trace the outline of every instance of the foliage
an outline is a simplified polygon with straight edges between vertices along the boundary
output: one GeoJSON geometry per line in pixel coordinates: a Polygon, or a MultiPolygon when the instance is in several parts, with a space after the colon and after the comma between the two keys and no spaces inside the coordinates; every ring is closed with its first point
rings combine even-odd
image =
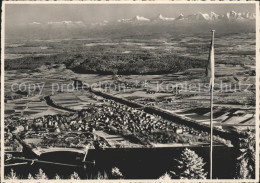
{"type": "Polygon", "coordinates": [[[39,169],[38,173],[36,173],[35,178],[36,179],[40,180],[44,179],[48,179],[48,178],[45,173],[44,173],[42,169],[39,169]]]}
{"type": "Polygon", "coordinates": [[[240,152],[238,157],[237,160],[238,160],[237,167],[237,178],[240,179],[254,179],[255,177],[255,146],[256,148],[255,134],[253,131],[249,130],[247,130],[247,131],[243,133],[241,138],[239,138],[240,142],[239,148],[240,152]]]}
{"type": "Polygon", "coordinates": [[[5,178],[6,179],[11,180],[15,180],[20,178],[16,175],[16,174],[12,168],[10,172],[5,178]]]}
{"type": "Polygon", "coordinates": [[[168,174],[167,172],[159,178],[159,180],[166,181],[171,180],[171,178],[170,174],[168,174]]]}
{"type": "Polygon", "coordinates": [[[80,180],[80,179],[79,175],[75,172],[70,176],[70,179],[75,180],[80,180]]]}
{"type": "MultiPolygon", "coordinates": [[[[42,169],[38,169],[40,170],[33,176],[30,172],[28,175],[27,179],[30,180],[34,179],[39,180],[48,180],[52,178],[48,178],[45,173],[44,173],[42,169]]],[[[21,179],[21,177],[16,174],[12,168],[10,172],[6,177],[5,175],[5,179],[12,180],[21,179]]],[[[100,172],[98,172],[96,176],[88,179],[97,179],[99,180],[108,179],[108,176],[106,172],[104,170],[103,174],[100,172]]],[[[116,175],[118,179],[122,179],[123,177],[122,173],[119,170],[115,169],[117,167],[114,167],[111,172],[114,172],[112,173],[115,177],[116,175]]],[[[65,178],[68,179],[75,180],[79,180],[81,179],[77,172],[75,172],[72,174],[65,178]]],[[[60,180],[64,178],[62,178],[57,174],[52,179],[60,180]]],[[[113,176],[112,178],[114,178],[113,176]]]]}
{"type": "Polygon", "coordinates": [[[177,166],[174,168],[177,170],[170,172],[178,179],[206,179],[207,174],[203,168],[205,164],[202,158],[198,156],[195,152],[187,148],[186,147],[184,151],[183,151],[179,160],[176,160],[177,166]]]}
{"type": "Polygon", "coordinates": [[[71,54],[65,54],[42,56],[31,58],[26,57],[22,58],[13,59],[6,63],[5,68],[7,70],[20,69],[18,70],[27,69],[33,69],[37,68],[36,71],[41,71],[43,67],[51,68],[53,64],[57,63],[61,64],[65,64],[67,68],[79,73],[88,73],[111,74],[162,74],[181,71],[191,68],[200,68],[205,66],[206,61],[198,59],[181,56],[164,54],[160,55],[161,54],[156,55],[149,53],[143,53],[137,54],[105,54],[107,53],[88,54],[80,53],[75,55],[71,54]]]}
{"type": "Polygon", "coordinates": [[[31,180],[35,178],[31,175],[31,174],[30,172],[28,175],[28,179],[31,180]]]}
{"type": "Polygon", "coordinates": [[[57,173],[55,177],[56,180],[60,180],[61,179],[59,175],[57,173]]]}
{"type": "Polygon", "coordinates": [[[99,180],[109,179],[108,178],[108,176],[106,172],[104,171],[103,175],[101,172],[98,172],[96,179],[99,180]]]}
{"type": "Polygon", "coordinates": [[[90,73],[113,74],[153,74],[157,73],[158,74],[182,71],[189,68],[193,68],[204,67],[206,62],[199,60],[194,59],[187,57],[183,57],[175,55],[169,55],[157,56],[149,54],[134,55],[130,54],[131,55],[99,55],[85,56],[85,60],[83,61],[74,60],[66,65],[66,66],[76,72],[83,73],[90,73]]]}
{"type": "Polygon", "coordinates": [[[113,167],[111,171],[112,177],[116,179],[122,179],[123,178],[123,174],[120,172],[119,168],[115,167],[113,167]]]}

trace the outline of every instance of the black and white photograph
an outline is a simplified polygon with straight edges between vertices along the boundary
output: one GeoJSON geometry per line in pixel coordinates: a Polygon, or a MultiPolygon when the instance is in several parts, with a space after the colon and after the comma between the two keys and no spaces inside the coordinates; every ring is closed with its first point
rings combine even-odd
{"type": "Polygon", "coordinates": [[[21,2],[3,2],[2,15],[1,106],[1,178],[3,182],[24,181],[40,182],[45,180],[56,182],[64,180],[81,181],[101,180],[166,181],[199,181],[206,178],[208,182],[215,181],[256,182],[259,178],[258,148],[259,94],[257,60],[259,45],[259,4],[255,2],[173,2],[169,1],[147,2],[61,2],[21,2]]]}

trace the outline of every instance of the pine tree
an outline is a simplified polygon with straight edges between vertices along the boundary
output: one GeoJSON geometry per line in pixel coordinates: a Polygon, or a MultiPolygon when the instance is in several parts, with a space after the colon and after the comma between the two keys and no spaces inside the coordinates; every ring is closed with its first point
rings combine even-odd
{"type": "Polygon", "coordinates": [[[123,174],[120,172],[119,168],[115,167],[113,167],[111,171],[112,177],[116,179],[122,179],[123,178],[123,174]]]}
{"type": "Polygon", "coordinates": [[[176,168],[176,172],[172,171],[171,172],[176,178],[181,179],[206,179],[207,174],[204,169],[203,166],[204,168],[205,163],[204,163],[202,158],[198,156],[195,152],[187,148],[183,151],[179,160],[176,160],[177,164],[176,168]]]}
{"type": "Polygon", "coordinates": [[[56,180],[60,180],[61,179],[59,175],[57,174],[56,173],[55,178],[56,180]]]}
{"type": "Polygon", "coordinates": [[[80,180],[80,177],[79,176],[75,171],[72,175],[71,173],[70,179],[75,180],[80,180]]]}
{"type": "Polygon", "coordinates": [[[11,171],[5,178],[5,179],[14,180],[18,179],[18,177],[12,168],[11,171]]]}
{"type": "Polygon", "coordinates": [[[254,179],[255,177],[255,146],[256,148],[255,134],[251,130],[247,130],[247,131],[243,133],[241,138],[239,138],[240,142],[239,149],[240,147],[240,153],[237,159],[238,160],[237,167],[237,178],[240,179],[254,179]]]}
{"type": "Polygon", "coordinates": [[[161,180],[166,181],[171,180],[171,178],[170,174],[168,174],[167,172],[158,179],[161,180]]]}
{"type": "Polygon", "coordinates": [[[38,173],[35,174],[35,179],[41,180],[45,179],[49,179],[48,178],[45,173],[44,173],[42,169],[39,169],[38,173]]]}
{"type": "Polygon", "coordinates": [[[35,178],[31,175],[31,174],[30,172],[28,175],[28,179],[31,180],[35,178]]]}
{"type": "Polygon", "coordinates": [[[247,179],[249,176],[250,175],[248,170],[246,166],[247,166],[247,164],[245,160],[241,160],[239,163],[239,164],[237,168],[238,169],[237,172],[238,170],[237,174],[237,178],[240,179],[247,179]]]}
{"type": "Polygon", "coordinates": [[[97,177],[96,179],[99,180],[108,179],[108,176],[106,172],[104,170],[103,174],[100,172],[98,172],[97,177]]]}

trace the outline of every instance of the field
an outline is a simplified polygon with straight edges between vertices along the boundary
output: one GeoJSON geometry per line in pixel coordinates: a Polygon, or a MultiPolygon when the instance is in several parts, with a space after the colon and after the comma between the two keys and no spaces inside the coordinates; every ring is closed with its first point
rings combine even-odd
{"type": "MultiPolygon", "coordinates": [[[[187,120],[191,119],[202,124],[209,124],[209,82],[205,75],[205,67],[208,59],[210,35],[197,33],[195,36],[190,34],[168,35],[150,37],[146,36],[137,38],[137,36],[119,37],[55,39],[49,40],[30,39],[26,41],[22,40],[7,40],[5,60],[5,113],[6,117],[33,119],[49,115],[64,114],[73,111],[77,111],[106,105],[104,98],[87,91],[75,90],[74,81],[78,80],[83,82],[88,87],[147,106],[151,106],[165,110],[187,120]],[[50,101],[45,101],[48,95],[50,101]]],[[[254,33],[235,33],[233,34],[216,34],[215,51],[215,58],[216,62],[215,73],[214,110],[214,121],[215,127],[224,130],[243,130],[253,127],[255,123],[254,111],[255,107],[255,70],[254,33]]],[[[123,146],[140,147],[138,143],[134,144],[120,134],[110,134],[101,130],[96,132],[98,136],[104,137],[111,146],[123,146]]],[[[155,147],[164,147],[165,145],[156,140],[160,134],[154,131],[153,136],[156,143],[150,143],[155,147]]],[[[167,146],[178,146],[182,143],[168,143],[167,146]]],[[[190,136],[184,138],[192,138],[192,133],[190,136]]]]}
{"type": "Polygon", "coordinates": [[[55,95],[51,97],[54,103],[65,108],[67,108],[75,110],[81,110],[85,108],[89,107],[93,104],[97,104],[99,102],[89,94],[86,94],[86,92],[78,92],[76,93],[64,93],[55,95]]]}
{"type": "MultiPolygon", "coordinates": [[[[155,39],[147,38],[136,39],[134,36],[130,38],[116,38],[76,39],[33,40],[29,40],[23,45],[17,44],[18,40],[6,47],[6,62],[5,66],[6,70],[15,69],[29,69],[38,68],[45,65],[56,64],[65,64],[67,68],[79,73],[118,74],[162,74],[176,72],[191,68],[197,68],[204,67],[208,58],[210,34],[198,34],[194,36],[180,34],[174,36],[164,35],[160,38],[155,39]],[[38,53],[33,55],[31,49],[37,49],[33,52],[38,53]],[[18,46],[9,46],[13,44],[18,46]]],[[[255,55],[254,48],[254,33],[242,34],[216,34],[215,53],[217,64],[245,65],[254,66],[255,55]]]]}

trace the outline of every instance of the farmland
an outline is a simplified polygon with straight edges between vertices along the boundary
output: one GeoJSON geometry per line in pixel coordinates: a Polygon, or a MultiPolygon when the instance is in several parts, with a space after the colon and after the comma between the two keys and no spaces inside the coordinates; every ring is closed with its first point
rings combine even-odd
{"type": "MultiPolygon", "coordinates": [[[[12,130],[18,126],[15,132],[24,134],[25,143],[32,144],[32,148],[38,152],[36,146],[44,148],[53,146],[62,147],[83,148],[87,144],[90,149],[143,148],[190,147],[194,146],[198,147],[209,146],[209,135],[208,131],[210,114],[209,105],[209,80],[205,76],[205,69],[208,58],[210,38],[210,34],[182,34],[168,34],[144,36],[137,35],[125,36],[121,35],[94,37],[57,39],[7,39],[5,59],[5,128],[12,130]],[[74,133],[91,133],[91,138],[78,136],[74,139],[67,137],[74,133]],[[109,99],[93,91],[97,91],[115,97],[118,101],[109,99]],[[166,118],[157,111],[162,111],[172,118],[166,118]],[[151,112],[147,109],[154,109],[158,113],[151,112]],[[127,101],[122,103],[120,99],[127,101]]],[[[216,34],[215,43],[215,59],[214,122],[215,133],[213,145],[230,147],[234,145],[234,138],[227,138],[221,134],[244,131],[249,128],[254,128],[255,120],[255,33],[242,33],[216,34]]],[[[9,150],[16,150],[21,147],[14,142],[9,141],[5,143],[9,150]]]]}
{"type": "MultiPolygon", "coordinates": [[[[35,117],[47,114],[63,113],[64,111],[47,105],[43,96],[49,96],[54,103],[62,107],[74,110],[81,110],[93,104],[102,104],[102,100],[93,94],[80,91],[71,91],[73,80],[80,80],[89,86],[122,98],[149,106],[159,107],[173,113],[194,119],[201,123],[208,123],[209,92],[206,85],[208,82],[204,75],[209,46],[210,35],[201,34],[193,35],[178,34],[174,36],[165,35],[151,39],[147,37],[138,40],[135,36],[123,38],[112,37],[96,38],[84,38],[41,40],[37,39],[25,40],[7,40],[6,48],[5,79],[6,115],[20,115],[30,117],[35,117]],[[14,93],[11,89],[12,83],[25,84],[25,88],[23,92],[19,90],[14,93]],[[38,84],[38,88],[29,88],[30,84],[38,84]],[[197,113],[198,109],[203,109],[204,113],[197,113]]],[[[245,124],[254,124],[255,84],[255,70],[254,33],[249,33],[216,34],[215,52],[216,68],[216,81],[214,102],[216,113],[216,123],[245,124]],[[240,111],[240,120],[230,120],[236,111],[240,111]]],[[[240,126],[236,128],[245,128],[240,126]]]]}
{"type": "MultiPolygon", "coordinates": [[[[44,65],[65,63],[66,67],[76,72],[83,73],[88,73],[111,74],[115,73],[120,74],[157,74],[176,72],[190,68],[199,68],[205,66],[208,54],[210,35],[198,34],[196,37],[184,35],[177,35],[173,37],[165,35],[162,39],[153,39],[145,38],[141,39],[129,38],[122,39],[112,38],[81,39],[49,40],[28,40],[24,46],[6,47],[7,61],[4,67],[8,70],[15,69],[29,69],[38,68],[44,65]],[[38,49],[31,52],[32,48],[38,49]],[[38,48],[43,47],[47,49],[38,48]]],[[[238,65],[236,64],[250,65],[254,65],[255,52],[250,48],[254,47],[254,33],[245,34],[221,35],[216,35],[216,63],[238,65]],[[246,43],[244,39],[248,40],[246,43]]]]}

